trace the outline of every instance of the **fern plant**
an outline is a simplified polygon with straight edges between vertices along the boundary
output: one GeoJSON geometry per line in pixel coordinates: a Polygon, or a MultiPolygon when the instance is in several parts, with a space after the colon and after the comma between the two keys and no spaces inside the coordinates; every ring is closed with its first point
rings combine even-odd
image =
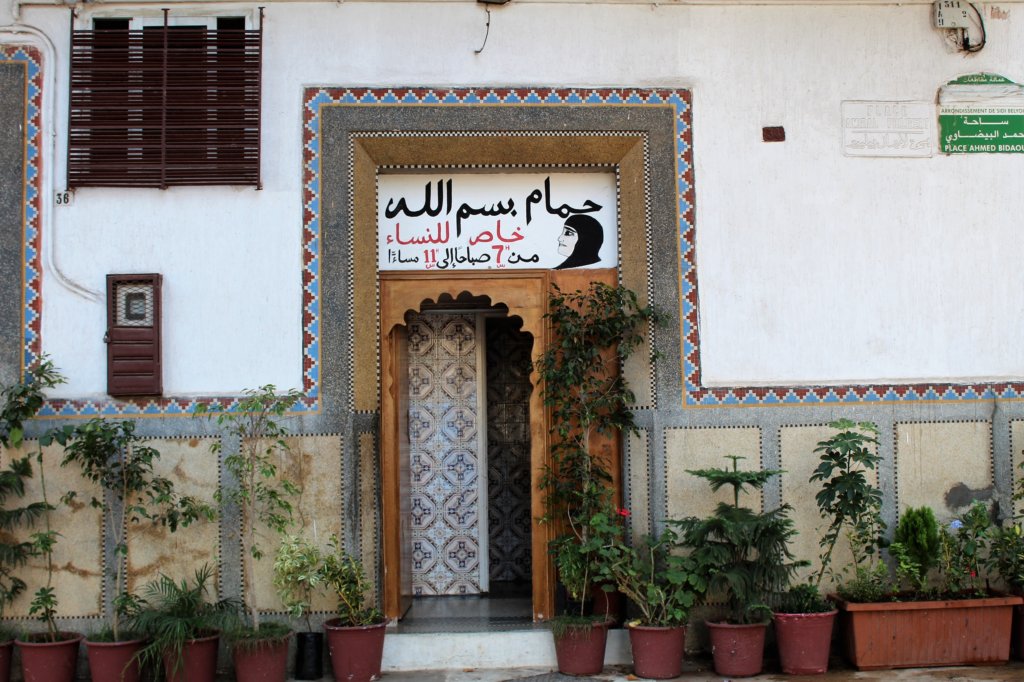
{"type": "Polygon", "coordinates": [[[188,641],[209,635],[216,631],[237,629],[239,606],[237,599],[227,598],[211,602],[208,584],[213,577],[213,570],[207,563],[195,570],[192,582],[184,579],[179,582],[163,574],[142,588],[138,609],[130,618],[131,626],[150,640],[139,654],[141,661],[159,671],[163,669],[162,663],[169,659],[173,672],[182,668],[184,646],[188,641]]]}
{"type": "Polygon", "coordinates": [[[730,623],[745,624],[765,621],[771,614],[770,603],[788,584],[798,565],[787,545],[796,532],[789,514],[792,508],[787,503],[767,512],[757,512],[740,504],[740,495],[750,490],[761,490],[772,477],[783,472],[776,470],[739,470],[738,463],[744,457],[726,456],[732,463],[731,468],[717,468],[687,471],[693,475],[705,479],[714,493],[726,485],[732,488],[733,503],[720,502],[710,517],[705,518],[691,517],[670,522],[679,527],[682,546],[690,549],[692,557],[708,576],[709,591],[723,594],[728,605],[730,623]]]}

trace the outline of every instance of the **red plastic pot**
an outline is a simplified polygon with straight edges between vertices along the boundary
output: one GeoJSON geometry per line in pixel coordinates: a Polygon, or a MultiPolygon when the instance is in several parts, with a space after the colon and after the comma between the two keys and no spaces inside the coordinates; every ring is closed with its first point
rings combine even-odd
{"type": "Polygon", "coordinates": [[[25,640],[17,639],[16,643],[21,653],[22,674],[25,682],[70,682],[74,680],[77,666],[79,645],[84,636],[76,633],[60,632],[58,642],[48,642],[46,635],[30,635],[25,640]]]}
{"type": "Polygon", "coordinates": [[[715,672],[720,675],[734,677],[746,677],[759,674],[762,670],[765,639],[767,623],[743,625],[707,622],[709,628],[715,672]]]}
{"type": "Polygon", "coordinates": [[[172,652],[164,653],[163,660],[165,675],[168,682],[216,682],[216,668],[219,643],[219,634],[213,634],[208,636],[186,641],[183,647],[180,662],[172,652]]]}
{"type": "Polygon", "coordinates": [[[686,630],[685,626],[671,627],[663,627],[636,625],[630,625],[628,628],[634,665],[634,672],[639,677],[654,679],[668,679],[680,676],[684,654],[686,630]]]}
{"type": "Polygon", "coordinates": [[[598,621],[587,627],[568,627],[559,635],[554,636],[554,641],[559,672],[568,675],[588,675],[600,673],[603,668],[607,634],[609,623],[605,621],[598,621]]]}
{"type": "Polygon", "coordinates": [[[333,673],[336,680],[347,682],[370,682],[380,678],[384,641],[387,623],[364,626],[343,626],[341,619],[333,619],[326,622],[324,626],[333,673]]]}
{"type": "Polygon", "coordinates": [[[832,635],[837,609],[830,612],[818,613],[774,613],[774,619],[777,642],[782,671],[787,674],[804,675],[826,673],[828,666],[832,635]]]}
{"type": "Polygon", "coordinates": [[[136,655],[144,645],[143,640],[134,640],[119,642],[94,642],[86,640],[85,644],[92,682],[138,682],[141,675],[141,668],[139,660],[136,655]]]}
{"type": "Polygon", "coordinates": [[[0,682],[8,682],[10,678],[10,672],[14,641],[9,640],[5,642],[0,642],[0,682]]]}
{"type": "Polygon", "coordinates": [[[256,644],[250,643],[246,646],[235,645],[232,654],[236,678],[240,682],[285,682],[287,675],[287,662],[290,634],[282,638],[270,640],[263,640],[256,644]]]}

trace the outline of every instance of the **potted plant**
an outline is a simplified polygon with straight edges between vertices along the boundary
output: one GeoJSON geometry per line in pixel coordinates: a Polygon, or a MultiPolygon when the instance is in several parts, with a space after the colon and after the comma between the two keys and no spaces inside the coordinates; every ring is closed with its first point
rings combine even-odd
{"type": "MultiPolygon", "coordinates": [[[[27,455],[19,458],[12,458],[0,473],[0,529],[5,535],[0,540],[0,620],[9,605],[26,590],[27,584],[16,572],[36,554],[37,544],[13,535],[16,530],[30,526],[46,514],[50,506],[42,501],[21,503],[26,493],[25,482],[33,476],[31,457],[27,455]],[[19,500],[18,506],[8,506],[9,500],[19,500]]],[[[2,403],[0,410],[0,443],[5,449],[16,450],[24,444],[24,423],[36,415],[44,400],[44,390],[63,382],[63,378],[54,368],[51,361],[45,360],[27,373],[22,381],[5,388],[0,396],[2,403]]],[[[0,630],[0,681],[9,680],[12,649],[16,633],[3,626],[0,630]]]]}
{"type": "Polygon", "coordinates": [[[758,674],[762,669],[764,644],[771,599],[787,585],[797,566],[787,544],[795,533],[788,503],[761,513],[740,505],[740,495],[749,489],[760,490],[774,476],[782,472],[775,470],[744,471],[738,469],[739,456],[727,456],[732,463],[731,467],[687,471],[706,480],[714,493],[724,486],[732,487],[733,503],[720,502],[708,518],[691,517],[672,522],[680,528],[681,545],[690,549],[699,566],[708,573],[709,591],[724,595],[729,611],[725,622],[708,622],[716,673],[723,675],[749,676],[758,674]]]}
{"type": "MultiPolygon", "coordinates": [[[[1018,595],[1024,594],[1024,518],[1019,516],[1005,521],[992,532],[986,566],[990,573],[996,576],[1011,594],[1018,595]]],[[[1014,616],[1011,639],[1011,653],[1016,659],[1024,658],[1024,606],[1014,607],[1014,616]]],[[[1014,501],[1024,498],[1024,477],[1018,477],[1014,494],[1014,501]]]]}
{"type": "Polygon", "coordinates": [[[215,682],[220,631],[237,629],[239,604],[236,599],[227,598],[210,602],[208,584],[213,576],[213,569],[207,564],[195,571],[192,582],[183,579],[180,583],[163,574],[143,587],[136,612],[130,618],[131,627],[149,640],[138,656],[143,664],[151,664],[160,668],[169,682],[215,682]]]}
{"type": "MultiPolygon", "coordinates": [[[[42,448],[55,442],[65,446],[72,430],[72,427],[56,427],[46,431],[38,440],[39,449],[34,455],[39,471],[41,500],[30,506],[23,519],[27,521],[43,520],[44,528],[31,533],[27,543],[16,543],[19,551],[27,550],[28,556],[41,558],[46,568],[46,582],[35,591],[28,611],[46,626],[44,632],[24,634],[16,640],[21,656],[22,672],[25,679],[53,682],[70,682],[74,677],[82,634],[60,631],[57,625],[58,600],[53,583],[55,568],[53,552],[60,534],[53,528],[50,513],[57,509],[48,499],[42,448]]],[[[23,422],[36,414],[44,400],[43,390],[62,384],[66,380],[54,367],[51,361],[45,358],[26,374],[24,381],[5,392],[4,427],[4,441],[15,447],[22,445],[24,434],[23,422]]],[[[17,467],[23,473],[21,481],[31,475],[28,455],[17,467]]]]}
{"type": "Polygon", "coordinates": [[[981,502],[972,505],[962,517],[939,529],[930,509],[914,509],[904,512],[889,551],[896,563],[896,584],[888,584],[882,595],[869,594],[871,601],[857,602],[858,595],[844,590],[839,606],[845,613],[844,644],[847,656],[858,669],[874,669],[958,665],[1008,661],[1013,607],[1022,604],[1022,598],[988,592],[982,570],[986,562],[990,524],[988,508],[981,502]]]}
{"type": "MultiPolygon", "coordinates": [[[[191,497],[176,495],[172,481],[154,473],[153,466],[161,455],[156,449],[141,444],[142,439],[135,435],[135,421],[113,421],[97,418],[77,427],[65,451],[62,467],[74,463],[81,467],[83,477],[99,485],[106,495],[91,498],[90,506],[102,510],[115,542],[114,551],[116,563],[114,582],[116,592],[112,602],[113,609],[109,627],[86,638],[86,648],[93,681],[136,682],[141,674],[137,655],[143,644],[142,638],[122,627],[122,621],[133,613],[138,605],[138,598],[128,591],[125,574],[127,556],[132,530],[142,524],[166,527],[173,531],[200,518],[214,519],[214,510],[191,497]]],[[[68,491],[61,499],[69,504],[76,496],[75,491],[68,491]]]]}
{"type": "Polygon", "coordinates": [[[303,618],[306,623],[306,631],[296,633],[296,651],[294,677],[299,680],[319,680],[322,676],[323,644],[323,632],[313,632],[309,616],[314,594],[324,586],[324,556],[319,547],[303,537],[294,534],[285,539],[278,548],[274,563],[274,584],[283,603],[293,618],[303,618]]]}
{"type": "Polygon", "coordinates": [[[827,672],[835,618],[838,612],[833,603],[822,596],[816,583],[812,581],[791,586],[782,596],[772,615],[774,625],[781,668],[784,673],[798,675],[822,674],[827,672]]]}
{"type": "MultiPolygon", "coordinates": [[[[819,454],[819,462],[809,482],[821,482],[821,489],[815,496],[820,515],[829,522],[819,543],[821,548],[818,569],[808,582],[793,586],[782,598],[773,618],[782,671],[789,674],[820,674],[827,671],[832,636],[837,610],[819,591],[826,575],[834,582],[838,576],[833,569],[832,558],[840,539],[848,535],[857,539],[853,544],[854,567],[866,567],[877,553],[884,524],[880,516],[881,492],[869,483],[867,473],[876,467],[878,459],[870,447],[877,444],[876,429],[872,423],[838,420],[829,425],[837,431],[831,437],[818,443],[814,451],[819,454]]],[[[868,568],[865,575],[870,577],[873,569],[868,568]]]]}
{"type": "MultiPolygon", "coordinates": [[[[288,498],[298,493],[298,488],[290,479],[278,477],[279,464],[290,451],[285,439],[289,431],[279,422],[302,395],[295,389],[278,396],[275,386],[268,384],[256,389],[247,389],[238,404],[229,410],[222,410],[219,405],[200,404],[195,411],[196,415],[208,414],[237,441],[239,447],[224,458],[224,466],[231,478],[229,484],[220,488],[216,497],[220,504],[233,506],[238,510],[239,522],[238,532],[242,551],[243,577],[243,602],[247,625],[229,634],[233,645],[233,656],[237,677],[247,681],[283,682],[286,676],[288,643],[291,631],[287,624],[276,622],[263,622],[256,599],[255,564],[265,555],[257,534],[261,525],[278,534],[284,534],[291,524],[292,508],[288,498]]],[[[221,454],[223,442],[219,439],[211,447],[212,453],[221,454]]]]}
{"type": "Polygon", "coordinates": [[[387,622],[380,610],[370,602],[369,596],[372,586],[359,560],[342,550],[339,539],[332,536],[329,545],[329,550],[323,557],[323,584],[338,597],[338,616],[324,623],[333,673],[336,680],[345,680],[349,682],[367,682],[378,679],[380,675],[386,626],[387,622]]]}
{"type": "Polygon", "coordinates": [[[640,347],[647,327],[658,319],[654,309],[640,305],[634,291],[595,282],[585,291],[564,294],[556,285],[549,299],[548,319],[553,340],[536,365],[543,382],[544,404],[550,409],[553,434],[551,445],[552,464],[544,471],[540,485],[547,510],[541,522],[553,524],[556,534],[550,544],[558,579],[567,596],[567,605],[552,623],[560,671],[572,674],[591,674],[602,670],[607,622],[602,614],[597,622],[588,616],[586,604],[595,584],[606,576],[605,550],[621,538],[621,526],[616,517],[612,480],[606,457],[593,446],[593,437],[618,438],[636,428],[629,406],[636,401],[620,372],[621,363],[640,347]]]}
{"type": "Polygon", "coordinates": [[[678,677],[681,673],[685,644],[686,624],[690,609],[701,599],[707,587],[705,572],[699,569],[694,558],[673,551],[679,539],[671,528],[667,528],[658,536],[645,536],[636,548],[623,544],[612,547],[609,559],[609,569],[617,590],[631,601],[639,612],[640,617],[627,623],[636,675],[643,678],[664,679],[678,677]]]}

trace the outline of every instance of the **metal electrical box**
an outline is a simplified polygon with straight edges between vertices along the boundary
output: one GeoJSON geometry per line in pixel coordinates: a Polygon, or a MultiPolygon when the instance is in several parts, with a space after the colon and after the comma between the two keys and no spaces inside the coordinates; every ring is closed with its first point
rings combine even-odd
{"type": "Polygon", "coordinates": [[[943,29],[970,28],[971,24],[969,17],[969,2],[958,0],[936,0],[933,4],[933,24],[935,28],[943,29]]]}

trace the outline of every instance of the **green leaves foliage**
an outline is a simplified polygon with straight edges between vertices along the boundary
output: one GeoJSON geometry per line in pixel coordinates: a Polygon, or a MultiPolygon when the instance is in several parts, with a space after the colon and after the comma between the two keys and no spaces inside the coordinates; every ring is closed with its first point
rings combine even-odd
{"type": "Polygon", "coordinates": [[[565,294],[555,285],[549,299],[548,319],[554,339],[535,366],[543,381],[544,404],[550,409],[552,430],[551,449],[552,464],[543,471],[539,485],[545,496],[546,512],[541,522],[554,524],[559,535],[549,545],[560,579],[580,608],[596,575],[605,571],[602,550],[621,539],[621,526],[610,521],[615,512],[608,459],[591,448],[591,438],[596,434],[613,437],[636,430],[630,407],[636,400],[620,372],[620,364],[641,346],[649,326],[658,320],[658,314],[650,306],[641,306],[634,291],[595,282],[587,289],[565,294]]]}
{"type": "Polygon", "coordinates": [[[329,544],[328,551],[324,556],[322,569],[323,583],[338,596],[338,612],[343,625],[352,626],[374,625],[383,621],[383,614],[370,603],[370,595],[373,585],[366,575],[361,562],[353,556],[343,551],[340,541],[337,537],[332,537],[329,544]]]}
{"type": "MultiPolygon", "coordinates": [[[[15,571],[31,557],[40,556],[45,558],[47,569],[47,583],[38,588],[30,605],[30,613],[46,624],[49,641],[57,641],[56,612],[58,604],[52,581],[54,567],[52,553],[59,536],[50,526],[49,512],[54,509],[47,498],[42,449],[10,462],[0,476],[0,529],[9,532],[17,528],[31,526],[41,519],[46,527],[32,534],[27,542],[5,537],[0,543],[0,617],[8,605],[28,587],[15,571]],[[11,498],[23,499],[25,492],[24,482],[32,476],[32,457],[39,464],[42,500],[11,508],[6,505],[11,498]]],[[[15,450],[25,443],[25,423],[36,415],[45,401],[45,391],[66,381],[49,359],[43,356],[39,362],[27,371],[20,382],[4,389],[0,396],[0,445],[15,450]]],[[[38,442],[42,448],[54,442],[65,445],[73,427],[55,427],[39,435],[38,442]]]]}
{"type": "MultiPolygon", "coordinates": [[[[245,389],[243,398],[231,410],[221,410],[219,405],[198,405],[195,415],[206,415],[237,441],[237,450],[230,451],[224,459],[224,466],[232,479],[217,492],[216,500],[223,505],[232,505],[239,510],[239,534],[244,554],[257,561],[263,557],[263,550],[257,539],[257,524],[264,524],[277,534],[284,534],[292,524],[292,506],[289,498],[299,493],[299,487],[290,479],[277,477],[279,466],[290,451],[285,438],[289,432],[281,422],[302,394],[294,389],[279,395],[274,385],[268,384],[255,389],[245,389]]],[[[252,561],[245,561],[244,602],[254,630],[260,630],[260,614],[255,602],[255,583],[252,561]]],[[[211,446],[212,453],[221,454],[223,443],[218,441],[211,446]]]]}
{"type": "Polygon", "coordinates": [[[131,627],[150,640],[138,655],[143,662],[149,664],[160,674],[163,670],[162,662],[165,653],[173,657],[175,670],[181,669],[183,645],[189,640],[208,635],[215,631],[237,629],[239,603],[233,599],[210,600],[209,583],[214,576],[213,569],[207,564],[195,571],[192,582],[182,579],[179,583],[165,574],[143,587],[138,610],[131,619],[131,627]]]}
{"type": "Polygon", "coordinates": [[[733,504],[719,502],[711,516],[704,518],[692,517],[670,522],[680,529],[681,545],[690,549],[697,566],[708,573],[710,591],[722,591],[728,604],[730,621],[737,623],[760,622],[771,614],[769,603],[787,586],[798,565],[788,546],[796,531],[789,516],[791,508],[788,504],[760,513],[739,504],[740,493],[746,488],[761,489],[771,477],[782,472],[771,470],[752,472],[738,470],[738,462],[743,457],[731,456],[732,468],[693,470],[688,472],[705,479],[715,491],[725,485],[733,487],[733,504]]]}
{"type": "MultiPolygon", "coordinates": [[[[882,495],[880,489],[868,481],[868,473],[875,469],[880,458],[870,449],[877,446],[877,427],[869,422],[854,422],[848,419],[839,419],[828,425],[837,432],[831,437],[818,443],[814,452],[819,454],[819,464],[808,481],[823,483],[815,499],[821,515],[829,524],[819,544],[821,548],[820,567],[815,580],[815,585],[820,585],[825,574],[838,578],[832,569],[831,560],[836,545],[841,537],[847,536],[854,560],[853,565],[855,573],[867,564],[867,577],[875,571],[870,565],[878,561],[878,549],[885,546],[884,533],[886,526],[881,516],[882,495]]],[[[845,567],[841,573],[845,576],[845,567]]]]}
{"type": "Polygon", "coordinates": [[[302,617],[306,619],[307,630],[312,630],[309,614],[314,593],[324,584],[324,556],[320,548],[301,536],[294,535],[286,538],[278,547],[273,565],[274,575],[273,582],[279,596],[290,614],[296,618],[302,617]]]}
{"type": "Polygon", "coordinates": [[[938,525],[932,510],[926,506],[906,509],[901,515],[895,531],[893,543],[889,547],[890,555],[897,559],[898,567],[898,575],[909,580],[915,591],[924,591],[926,584],[927,574],[939,561],[940,538],[938,525]]]}
{"type": "Polygon", "coordinates": [[[619,592],[631,600],[640,611],[640,624],[671,627],[685,624],[691,608],[697,604],[707,589],[706,572],[701,569],[694,557],[673,551],[679,538],[671,528],[667,528],[658,536],[644,536],[636,548],[620,543],[615,545],[608,558],[609,571],[619,592]]]}
{"type": "MultiPolygon", "coordinates": [[[[123,557],[127,555],[131,527],[144,522],[152,526],[165,526],[173,532],[180,526],[187,526],[199,519],[214,520],[216,513],[212,507],[192,497],[177,495],[172,481],[155,473],[154,464],[161,455],[156,449],[142,444],[143,439],[135,433],[136,425],[133,420],[117,421],[97,418],[77,427],[65,449],[61,466],[78,465],[84,478],[98,485],[118,503],[109,505],[105,498],[91,497],[90,506],[104,511],[111,523],[113,537],[117,539],[114,552],[119,556],[115,577],[118,592],[114,599],[114,612],[111,625],[113,640],[120,641],[120,620],[135,608],[137,599],[126,592],[123,557]]],[[[76,496],[76,491],[67,491],[62,498],[66,504],[76,496]]]]}

